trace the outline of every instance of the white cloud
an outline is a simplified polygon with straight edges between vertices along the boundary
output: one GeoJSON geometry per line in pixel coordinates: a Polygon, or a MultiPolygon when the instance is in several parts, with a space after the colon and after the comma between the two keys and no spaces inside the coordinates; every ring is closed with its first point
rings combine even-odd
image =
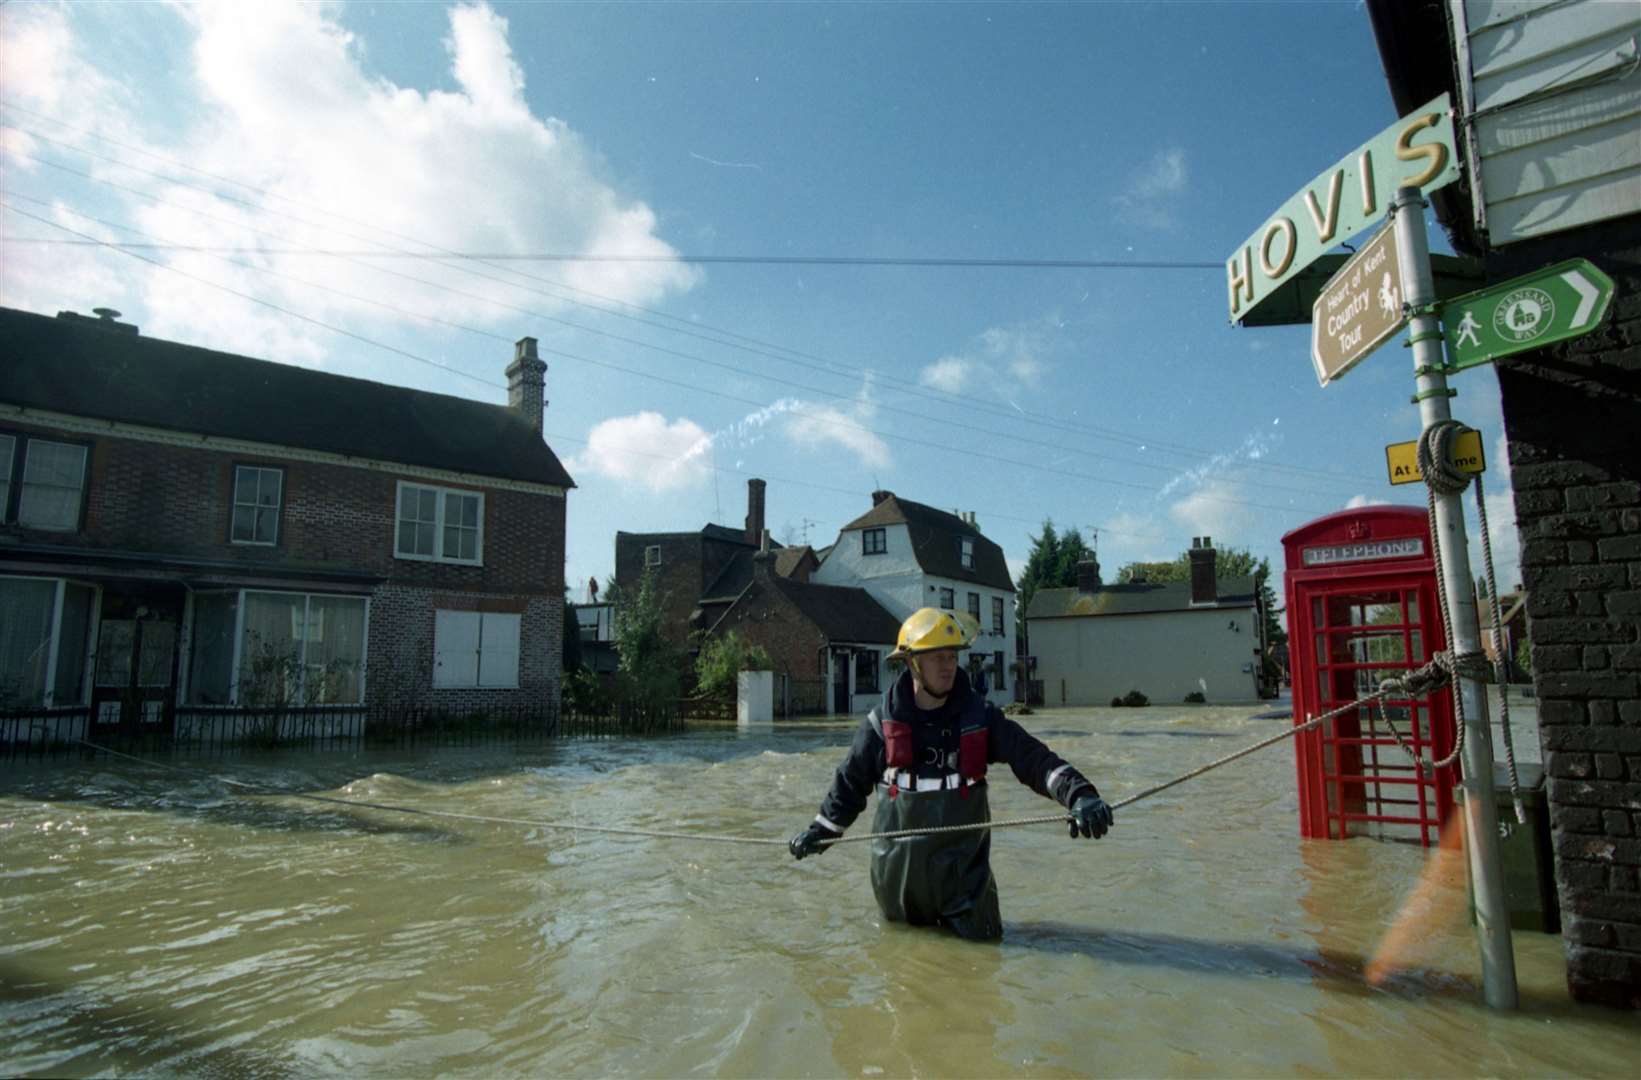
{"type": "Polygon", "coordinates": [[[1359,493],[1348,499],[1344,505],[1344,509],[1356,509],[1370,506],[1389,505],[1389,501],[1381,498],[1372,497],[1359,493]]]}
{"type": "Polygon", "coordinates": [[[572,474],[588,474],[639,485],[653,494],[692,487],[705,481],[709,474],[712,437],[695,422],[682,417],[670,422],[658,412],[643,411],[636,414],[608,419],[595,425],[589,433],[585,450],[565,463],[572,474]]]}
{"type": "Polygon", "coordinates": [[[812,446],[837,445],[856,455],[864,466],[882,469],[890,464],[890,455],[887,443],[869,428],[878,411],[872,397],[872,376],[868,371],[859,393],[851,404],[844,408],[794,400],[787,402],[788,421],[786,433],[796,443],[812,446]]]}
{"type": "Polygon", "coordinates": [[[1272,450],[1282,442],[1282,436],[1278,433],[1262,430],[1257,430],[1244,438],[1240,444],[1232,449],[1215,454],[1204,464],[1184,471],[1169,479],[1157,492],[1158,498],[1166,498],[1181,487],[1201,485],[1240,463],[1258,461],[1270,454],[1272,450]]]}
{"type": "Polygon", "coordinates": [[[1266,517],[1259,509],[1242,501],[1246,496],[1241,486],[1233,482],[1218,481],[1205,485],[1171,505],[1168,510],[1170,517],[1185,527],[1190,536],[1202,535],[1214,537],[1217,547],[1237,546],[1254,547],[1253,540],[1263,538],[1269,527],[1266,517]]]}
{"type": "MultiPolygon", "coordinates": [[[[205,3],[172,9],[188,48],[169,59],[189,73],[162,102],[102,74],[116,70],[90,61],[68,8],[6,10],[7,100],[240,183],[224,183],[41,123],[55,137],[189,182],[171,183],[103,162],[90,164],[93,173],[139,187],[174,207],[108,191],[95,197],[126,201],[125,219],[158,242],[233,246],[430,249],[515,253],[526,250],[664,257],[674,254],[651,207],[623,193],[589,142],[563,120],[531,113],[505,19],[484,4],[452,8],[445,45],[456,90],[424,90],[395,84],[364,69],[361,43],[342,28],[331,5],[205,3]],[[155,137],[150,117],[187,118],[182,133],[155,137]]],[[[239,259],[427,315],[482,326],[517,322],[518,314],[479,297],[551,311],[558,302],[430,261],[350,260],[264,252],[239,259]]],[[[249,311],[221,292],[109,252],[91,258],[115,267],[148,306],[132,314],[143,324],[193,342],[270,356],[267,326],[284,321],[286,339],[312,338],[316,346],[292,345],[298,358],[335,343],[329,333],[249,311]]],[[[403,315],[235,267],[209,256],[160,253],[164,262],[368,336],[401,324],[403,315]]],[[[553,276],[577,288],[636,304],[693,287],[699,272],[679,262],[566,262],[553,276]]],[[[38,262],[9,260],[0,280],[8,297],[39,294],[38,262]]],[[[41,156],[73,158],[47,143],[41,156]]]]}
{"type": "Polygon", "coordinates": [[[926,366],[920,374],[920,382],[924,385],[949,393],[959,393],[967,386],[975,365],[973,361],[962,357],[948,356],[940,359],[926,366]]]}
{"type": "Polygon", "coordinates": [[[1011,326],[986,328],[963,351],[945,356],[925,366],[918,377],[921,384],[947,393],[959,393],[978,383],[995,394],[1013,395],[1023,389],[1036,387],[1050,368],[1047,358],[1058,346],[1061,321],[1056,314],[1038,320],[1011,326]]]}
{"type": "Polygon", "coordinates": [[[1185,153],[1181,147],[1162,149],[1130,177],[1127,187],[1112,200],[1117,208],[1119,218],[1129,223],[1153,229],[1168,230],[1178,227],[1177,209],[1189,185],[1185,153]]]}

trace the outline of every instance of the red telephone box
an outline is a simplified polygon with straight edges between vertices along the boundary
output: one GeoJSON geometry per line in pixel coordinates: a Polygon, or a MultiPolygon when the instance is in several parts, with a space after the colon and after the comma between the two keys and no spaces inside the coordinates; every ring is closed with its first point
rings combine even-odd
{"type": "MultiPolygon", "coordinates": [[[[1446,645],[1436,588],[1435,564],[1424,507],[1376,506],[1332,514],[1299,527],[1283,537],[1295,724],[1370,694],[1385,677],[1421,666],[1446,645]]],[[[1458,763],[1421,775],[1373,705],[1362,705],[1295,737],[1302,836],[1337,839],[1363,835],[1434,845],[1453,808],[1458,763]]],[[[1418,755],[1433,761],[1446,757],[1454,747],[1455,727],[1449,690],[1444,687],[1424,696],[1385,699],[1383,708],[1418,755]]]]}

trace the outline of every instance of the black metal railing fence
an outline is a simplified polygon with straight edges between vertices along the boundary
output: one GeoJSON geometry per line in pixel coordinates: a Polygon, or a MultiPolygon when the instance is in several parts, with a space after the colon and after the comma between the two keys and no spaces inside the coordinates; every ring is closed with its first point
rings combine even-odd
{"type": "Polygon", "coordinates": [[[691,715],[701,715],[701,709],[682,701],[655,707],[620,702],[600,711],[585,712],[561,707],[558,703],[464,707],[394,704],[363,706],[299,706],[266,708],[176,707],[158,724],[97,725],[89,707],[0,710],[0,759],[11,760],[97,753],[100,748],[127,753],[153,751],[220,753],[240,749],[394,746],[418,744],[469,745],[483,742],[565,738],[601,738],[662,735],[683,732],[691,715]]]}

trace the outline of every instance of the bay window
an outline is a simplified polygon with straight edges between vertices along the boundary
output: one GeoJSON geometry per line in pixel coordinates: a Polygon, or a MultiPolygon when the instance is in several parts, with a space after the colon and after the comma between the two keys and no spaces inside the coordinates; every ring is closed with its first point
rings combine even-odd
{"type": "Polygon", "coordinates": [[[84,704],[86,670],[96,593],[92,586],[54,578],[0,577],[0,708],[59,707],[84,704]]]}
{"type": "Polygon", "coordinates": [[[194,596],[188,692],[190,703],[205,705],[283,706],[363,703],[368,604],[364,597],[243,590],[235,592],[201,593],[194,596]]]}

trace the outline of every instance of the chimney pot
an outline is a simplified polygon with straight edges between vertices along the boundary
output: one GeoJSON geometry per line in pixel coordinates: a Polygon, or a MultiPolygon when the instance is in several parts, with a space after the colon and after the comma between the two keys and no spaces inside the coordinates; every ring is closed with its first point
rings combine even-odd
{"type": "Polygon", "coordinates": [[[892,497],[892,492],[885,490],[877,490],[872,493],[872,500],[873,506],[878,505],[892,497]]]}
{"type": "Polygon", "coordinates": [[[1090,555],[1085,555],[1078,562],[1076,566],[1077,580],[1077,588],[1080,593],[1091,593],[1097,591],[1100,587],[1100,574],[1097,559],[1090,555]]]}

